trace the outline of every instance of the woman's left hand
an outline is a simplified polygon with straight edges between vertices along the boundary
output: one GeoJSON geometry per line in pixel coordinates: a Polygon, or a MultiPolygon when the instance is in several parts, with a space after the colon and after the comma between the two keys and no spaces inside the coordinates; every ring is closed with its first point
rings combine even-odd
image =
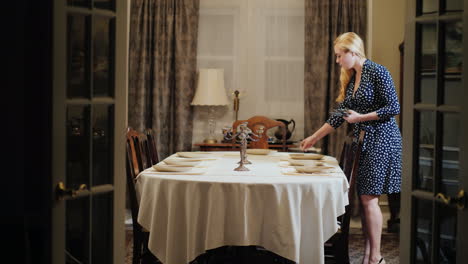
{"type": "Polygon", "coordinates": [[[361,117],[362,115],[358,113],[353,110],[348,110],[348,116],[342,117],[349,123],[356,123],[361,121],[361,117]]]}

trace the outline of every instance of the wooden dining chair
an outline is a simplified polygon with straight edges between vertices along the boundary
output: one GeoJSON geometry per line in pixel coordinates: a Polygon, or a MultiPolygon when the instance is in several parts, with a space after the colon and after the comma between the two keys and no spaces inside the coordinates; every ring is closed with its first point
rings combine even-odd
{"type": "Polygon", "coordinates": [[[344,144],[339,161],[340,166],[344,173],[349,183],[348,197],[349,203],[345,208],[345,213],[337,218],[340,227],[339,231],[333,235],[330,239],[326,241],[324,246],[325,250],[325,259],[326,263],[332,263],[345,264],[349,263],[349,229],[351,217],[354,209],[353,202],[355,191],[355,183],[359,165],[360,155],[363,143],[364,135],[365,131],[362,131],[359,136],[358,140],[348,134],[344,144]]]}
{"type": "Polygon", "coordinates": [[[160,263],[154,255],[149,251],[148,246],[149,232],[138,223],[139,203],[137,197],[135,185],[136,178],[143,169],[144,171],[142,159],[141,145],[139,140],[139,133],[130,128],[127,133],[126,148],[126,172],[128,196],[132,219],[133,235],[133,264],[160,263]]]}
{"type": "Polygon", "coordinates": [[[126,138],[127,146],[130,156],[131,154],[130,161],[131,161],[133,170],[134,170],[134,174],[137,175],[142,171],[144,170],[143,161],[143,146],[141,143],[140,133],[139,133],[135,130],[133,128],[129,127],[127,130],[126,138]]]}
{"type": "MultiPolygon", "coordinates": [[[[264,116],[254,116],[246,120],[238,120],[233,123],[233,131],[235,135],[237,129],[239,125],[245,122],[248,122],[247,127],[251,129],[253,133],[257,134],[257,130],[262,126],[264,127],[263,133],[261,133],[261,137],[257,137],[253,136],[254,140],[255,139],[259,141],[251,141],[249,144],[249,148],[269,149],[267,131],[272,128],[277,127],[281,127],[283,132],[282,141],[282,151],[286,151],[286,126],[283,122],[274,120],[264,116]]],[[[233,141],[236,139],[234,137],[233,141]]]]}
{"type": "Polygon", "coordinates": [[[140,172],[152,166],[153,165],[150,159],[150,152],[149,148],[150,148],[148,140],[146,134],[137,131],[130,127],[129,127],[127,131],[127,142],[131,145],[129,145],[132,152],[132,162],[133,166],[137,172],[136,175],[140,172]]]}
{"type": "Polygon", "coordinates": [[[148,151],[148,159],[152,165],[159,163],[160,160],[156,145],[156,143],[153,131],[153,130],[149,128],[145,130],[145,132],[147,141],[148,151]]]}

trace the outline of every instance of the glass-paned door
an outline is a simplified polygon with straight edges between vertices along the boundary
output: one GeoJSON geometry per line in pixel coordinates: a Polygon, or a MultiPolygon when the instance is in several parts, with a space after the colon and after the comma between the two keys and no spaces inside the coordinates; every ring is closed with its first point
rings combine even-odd
{"type": "Polygon", "coordinates": [[[53,264],[59,263],[102,264],[124,263],[123,248],[125,183],[124,146],[126,119],[126,91],[128,32],[127,21],[128,0],[69,0],[67,1],[55,1],[54,12],[54,55],[53,126],[54,138],[53,143],[54,183],[53,234],[53,264]]]}
{"type": "Polygon", "coordinates": [[[408,3],[408,20],[405,39],[405,72],[404,111],[405,121],[403,133],[404,147],[403,200],[402,209],[401,246],[401,263],[466,263],[468,253],[461,248],[467,243],[468,231],[468,219],[466,191],[468,184],[468,169],[466,165],[468,145],[466,136],[468,132],[468,109],[467,105],[468,93],[466,86],[467,70],[466,72],[467,51],[463,49],[468,45],[466,38],[467,27],[466,12],[467,0],[413,0],[408,3]]]}

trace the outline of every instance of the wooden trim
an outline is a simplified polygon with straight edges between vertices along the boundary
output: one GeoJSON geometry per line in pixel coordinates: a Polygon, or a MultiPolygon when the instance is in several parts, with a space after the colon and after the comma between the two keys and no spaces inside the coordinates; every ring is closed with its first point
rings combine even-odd
{"type": "MultiPolygon", "coordinates": [[[[462,87],[464,87],[461,92],[462,102],[466,102],[461,107],[460,126],[461,124],[460,139],[460,146],[459,161],[468,161],[468,137],[464,136],[468,134],[468,102],[468,89],[466,89],[468,81],[468,53],[466,49],[464,49],[462,78],[463,82],[462,87]]],[[[458,222],[457,231],[457,256],[456,263],[462,263],[468,259],[468,209],[466,208],[463,210],[458,210],[457,224],[458,222]]],[[[460,162],[460,172],[459,170],[460,188],[464,189],[466,194],[468,190],[468,166],[467,162],[460,162]]],[[[464,0],[463,25],[463,42],[462,47],[468,47],[468,0],[464,0]]]]}
{"type": "MultiPolygon", "coordinates": [[[[67,54],[65,42],[67,42],[66,36],[67,28],[66,6],[65,1],[53,1],[53,82],[52,130],[53,132],[52,149],[52,190],[60,181],[65,182],[66,168],[66,129],[64,125],[66,122],[66,106],[64,103],[66,99],[66,76],[67,72],[66,61],[67,54]]],[[[66,222],[65,215],[65,202],[59,203],[51,202],[53,206],[52,213],[51,238],[52,264],[60,264],[65,263],[65,226],[66,222]]]]}
{"type": "MultiPolygon", "coordinates": [[[[130,1],[126,0],[115,0],[115,18],[113,32],[115,39],[112,51],[115,55],[112,61],[114,69],[108,78],[113,78],[114,90],[113,94],[114,96],[114,153],[114,202],[113,243],[113,263],[118,264],[125,264],[125,224],[123,220],[125,217],[126,181],[126,167],[125,163],[126,159],[125,155],[126,153],[126,136],[122,132],[126,130],[127,126],[127,116],[128,111],[127,107],[128,95],[128,65],[129,31],[129,19],[130,1]]],[[[109,100],[108,98],[94,98],[95,104],[102,100],[103,102],[109,100]]]]}
{"type": "Polygon", "coordinates": [[[400,228],[400,263],[411,263],[412,255],[412,244],[411,242],[414,237],[412,233],[414,224],[414,219],[412,219],[412,212],[414,209],[412,196],[413,176],[413,167],[414,163],[413,150],[415,147],[413,143],[414,127],[414,111],[415,73],[415,69],[416,23],[415,17],[416,15],[416,6],[418,1],[415,0],[407,2],[407,11],[405,36],[404,69],[404,76],[402,93],[404,98],[402,116],[404,116],[402,129],[403,147],[403,162],[402,179],[401,206],[400,217],[401,221],[400,228]]]}
{"type": "Polygon", "coordinates": [[[400,57],[400,77],[399,75],[400,81],[399,98],[400,108],[399,123],[400,131],[402,131],[403,127],[403,107],[404,101],[403,103],[404,96],[403,98],[404,76],[404,42],[403,42],[399,45],[400,57]]]}

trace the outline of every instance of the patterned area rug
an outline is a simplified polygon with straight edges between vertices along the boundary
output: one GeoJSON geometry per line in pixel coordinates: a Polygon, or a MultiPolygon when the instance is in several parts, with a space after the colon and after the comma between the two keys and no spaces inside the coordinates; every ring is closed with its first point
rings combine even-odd
{"type": "MultiPolygon", "coordinates": [[[[381,242],[381,252],[387,264],[396,264],[400,263],[399,258],[399,234],[395,233],[389,233],[383,232],[381,242]]],[[[350,243],[349,246],[350,264],[358,264],[362,263],[363,256],[364,242],[364,237],[360,230],[352,230],[349,239],[350,243]]]]}
{"type": "MultiPolygon", "coordinates": [[[[382,241],[381,250],[387,264],[399,264],[399,239],[397,233],[388,233],[384,232],[382,235],[382,241]]],[[[350,243],[349,247],[350,261],[351,264],[358,264],[362,263],[363,254],[364,240],[363,236],[359,230],[351,230],[350,238],[349,239],[350,243]]],[[[131,264],[132,262],[133,245],[132,234],[132,230],[126,230],[126,264],[131,264]]]]}
{"type": "Polygon", "coordinates": [[[132,230],[128,230],[127,228],[126,233],[126,249],[125,264],[132,264],[133,245],[133,234],[132,230]]]}

